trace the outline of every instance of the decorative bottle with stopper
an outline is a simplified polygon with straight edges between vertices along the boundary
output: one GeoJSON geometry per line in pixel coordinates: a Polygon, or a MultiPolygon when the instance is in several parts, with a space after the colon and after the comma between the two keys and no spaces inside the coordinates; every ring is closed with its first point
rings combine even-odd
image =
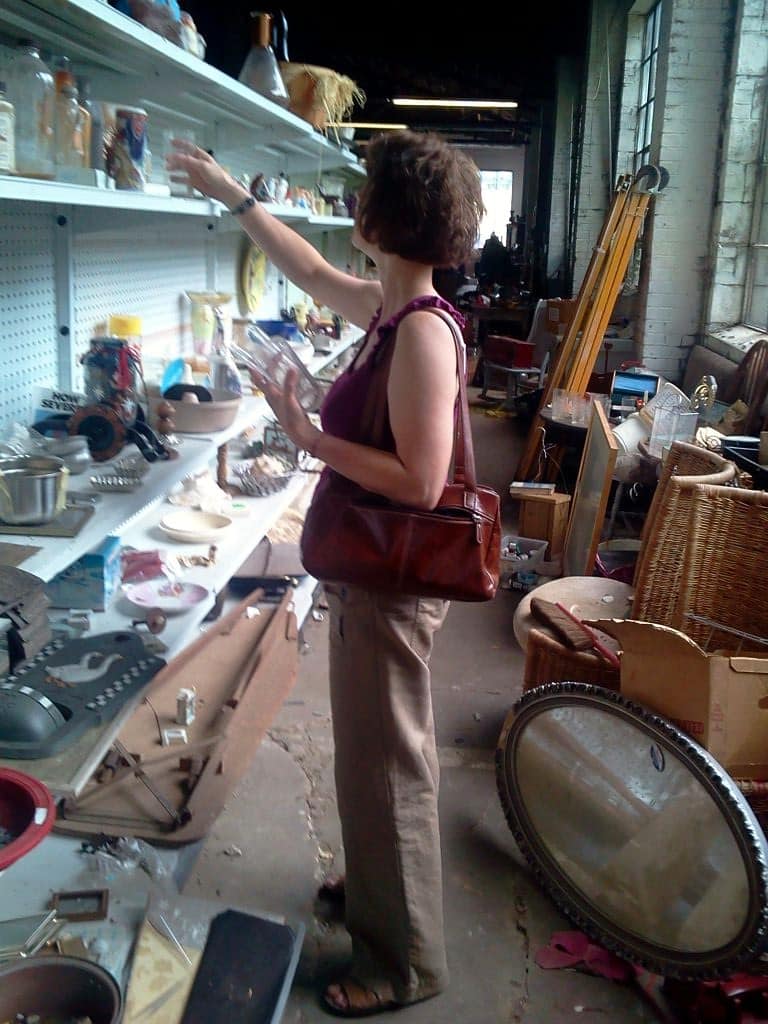
{"type": "MultiPolygon", "coordinates": [[[[252,40],[251,47],[239,76],[239,81],[281,106],[288,106],[288,95],[279,68],[277,59],[272,46],[272,14],[256,11],[251,13],[251,26],[252,40]]],[[[282,54],[286,60],[288,55],[282,54]]]]}
{"type": "Polygon", "coordinates": [[[238,395],[242,394],[242,385],[236,365],[225,336],[224,322],[221,307],[214,307],[215,327],[212,350],[209,356],[210,370],[209,380],[213,388],[233,393],[238,395]]]}

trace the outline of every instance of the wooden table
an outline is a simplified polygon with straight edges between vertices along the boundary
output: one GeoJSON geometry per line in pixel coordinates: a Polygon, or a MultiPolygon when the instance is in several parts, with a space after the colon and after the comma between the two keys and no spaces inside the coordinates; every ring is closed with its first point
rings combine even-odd
{"type": "Polygon", "coordinates": [[[516,325],[516,334],[526,339],[529,329],[533,306],[527,303],[521,303],[511,307],[478,306],[471,309],[469,315],[471,319],[475,345],[481,345],[483,338],[488,332],[488,324],[495,323],[507,325],[516,325]]]}
{"type": "MultiPolygon", "coordinates": [[[[550,481],[555,481],[562,469],[565,458],[566,449],[573,452],[574,459],[580,460],[586,438],[588,428],[587,424],[578,424],[554,417],[551,405],[538,410],[545,430],[543,441],[550,452],[546,463],[543,479],[550,481]],[[549,446],[555,446],[554,452],[549,446]]],[[[566,490],[571,491],[575,482],[575,478],[566,482],[566,490]]]]}

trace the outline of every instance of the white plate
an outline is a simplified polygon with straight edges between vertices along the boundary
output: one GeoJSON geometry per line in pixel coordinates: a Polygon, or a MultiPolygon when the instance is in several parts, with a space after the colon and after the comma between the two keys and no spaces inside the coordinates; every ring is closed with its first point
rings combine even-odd
{"type": "Polygon", "coordinates": [[[170,537],[181,542],[190,543],[196,543],[217,540],[232,523],[232,519],[224,515],[185,508],[181,508],[163,517],[159,524],[160,529],[170,537]]]}
{"type": "Polygon", "coordinates": [[[197,583],[172,581],[164,578],[123,585],[123,592],[128,600],[139,608],[147,610],[156,608],[168,614],[188,611],[207,597],[209,593],[207,588],[197,583]]]}

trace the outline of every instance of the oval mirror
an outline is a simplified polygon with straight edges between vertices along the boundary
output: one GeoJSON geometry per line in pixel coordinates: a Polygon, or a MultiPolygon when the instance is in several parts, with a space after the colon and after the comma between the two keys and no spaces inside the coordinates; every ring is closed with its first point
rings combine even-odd
{"type": "Polygon", "coordinates": [[[735,783],[709,754],[665,720],[605,689],[578,683],[554,683],[529,691],[507,716],[497,749],[497,782],[506,817],[520,847],[541,882],[562,910],[594,940],[657,973],[687,978],[717,977],[763,951],[768,923],[768,851],[762,830],[735,783]]]}

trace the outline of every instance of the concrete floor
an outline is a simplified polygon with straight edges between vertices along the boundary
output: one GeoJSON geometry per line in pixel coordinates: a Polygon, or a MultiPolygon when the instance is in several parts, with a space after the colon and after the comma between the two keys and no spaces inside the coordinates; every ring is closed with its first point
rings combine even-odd
{"type": "MultiPolygon", "coordinates": [[[[492,755],[506,714],[521,691],[522,657],[510,627],[518,595],[504,590],[486,605],[454,605],[436,643],[432,662],[435,712],[442,773],[440,809],[443,849],[446,928],[452,983],[441,997],[399,1012],[398,1020],[438,1024],[461,1021],[473,1024],[551,1024],[595,1018],[611,1022],[657,1020],[635,989],[573,971],[545,971],[535,966],[534,954],[557,930],[571,927],[535,883],[506,824],[496,790],[492,755]]],[[[307,930],[297,977],[283,1018],[286,1024],[312,1024],[330,1019],[317,1002],[322,981],[343,971],[349,947],[343,924],[328,921],[314,901],[318,883],[329,871],[344,869],[333,786],[331,729],[326,667],[327,623],[311,621],[304,627],[308,649],[301,659],[297,685],[258,750],[251,769],[227,805],[206,842],[185,891],[284,916],[288,923],[303,922],[307,930]]],[[[525,435],[511,420],[489,417],[476,405],[472,417],[479,477],[505,494],[525,435]]],[[[504,502],[505,519],[513,522],[514,504],[504,502]]]]}

